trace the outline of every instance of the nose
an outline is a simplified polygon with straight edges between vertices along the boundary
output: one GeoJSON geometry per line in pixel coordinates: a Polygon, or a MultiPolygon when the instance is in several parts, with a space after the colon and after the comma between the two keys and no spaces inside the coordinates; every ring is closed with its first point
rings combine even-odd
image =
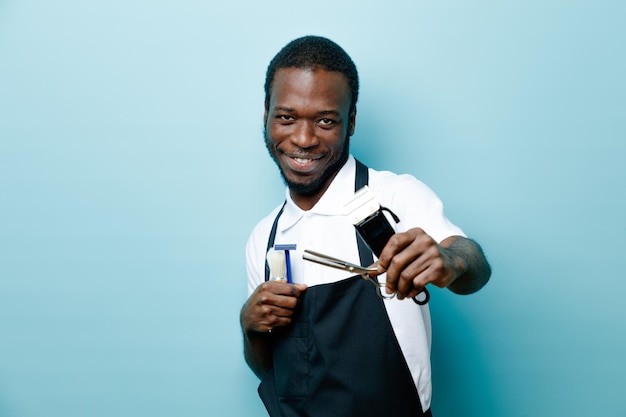
{"type": "Polygon", "coordinates": [[[310,148],[319,145],[319,139],[315,132],[315,128],[310,122],[301,121],[301,123],[298,123],[291,137],[291,142],[297,146],[304,149],[310,148]]]}

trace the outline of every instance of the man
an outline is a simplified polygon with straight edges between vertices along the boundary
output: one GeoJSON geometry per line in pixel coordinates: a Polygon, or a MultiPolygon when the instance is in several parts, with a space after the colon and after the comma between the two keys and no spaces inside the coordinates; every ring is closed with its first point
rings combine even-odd
{"type": "Polygon", "coordinates": [[[429,416],[431,395],[430,360],[430,317],[427,305],[419,305],[409,300],[430,284],[461,294],[475,293],[488,281],[491,271],[480,247],[444,216],[442,203],[431,190],[413,177],[368,169],[349,155],[349,141],[355,129],[358,77],[355,65],[341,47],[326,38],[308,36],[291,41],[272,60],[267,71],[265,86],[265,143],[287,186],[286,200],[254,228],[246,248],[249,290],[249,297],[241,312],[245,359],[261,381],[258,392],[271,416],[429,416]],[[302,260],[303,249],[310,249],[366,266],[373,262],[372,254],[358,242],[353,225],[345,216],[343,206],[363,184],[367,184],[379,203],[393,211],[399,219],[395,233],[384,247],[375,265],[380,279],[386,278],[386,293],[398,295],[389,301],[378,297],[374,286],[360,277],[302,260]],[[266,253],[275,244],[297,244],[296,250],[290,252],[293,284],[268,280],[266,253]]]}

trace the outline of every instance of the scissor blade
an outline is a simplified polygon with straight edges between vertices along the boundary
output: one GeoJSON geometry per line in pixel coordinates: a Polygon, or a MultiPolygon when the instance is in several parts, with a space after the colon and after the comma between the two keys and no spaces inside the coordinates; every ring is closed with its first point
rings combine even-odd
{"type": "Polygon", "coordinates": [[[334,268],[356,273],[361,274],[375,272],[378,270],[375,268],[368,268],[364,267],[341,260],[333,257],[309,250],[305,250],[303,255],[303,259],[334,268]]]}

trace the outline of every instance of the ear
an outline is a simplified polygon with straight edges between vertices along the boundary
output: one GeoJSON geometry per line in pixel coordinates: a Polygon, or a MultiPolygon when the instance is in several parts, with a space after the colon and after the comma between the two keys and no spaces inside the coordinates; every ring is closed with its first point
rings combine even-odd
{"type": "Polygon", "coordinates": [[[265,107],[263,119],[263,126],[266,127],[267,125],[268,112],[268,108],[266,107],[265,107]]]}
{"type": "Polygon", "coordinates": [[[348,132],[348,136],[352,136],[354,134],[356,125],[356,106],[349,117],[348,132]]]}

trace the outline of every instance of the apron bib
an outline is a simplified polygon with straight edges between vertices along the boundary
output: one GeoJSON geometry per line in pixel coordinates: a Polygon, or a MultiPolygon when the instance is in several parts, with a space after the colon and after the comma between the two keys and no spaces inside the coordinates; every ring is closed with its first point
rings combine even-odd
{"type": "MultiPolygon", "coordinates": [[[[303,295],[300,306],[289,326],[272,331],[273,367],[259,384],[259,394],[271,417],[328,417],[332,416],[351,417],[387,416],[402,417],[430,416],[430,410],[423,412],[417,390],[392,328],[383,302],[371,284],[358,275],[335,283],[312,286],[303,295]]],[[[373,261],[372,254],[357,235],[361,265],[370,265],[373,261]]],[[[367,184],[367,168],[357,160],[356,190],[367,184]]],[[[268,245],[273,246],[278,219],[282,213],[282,208],[274,222],[268,245]]]]}

